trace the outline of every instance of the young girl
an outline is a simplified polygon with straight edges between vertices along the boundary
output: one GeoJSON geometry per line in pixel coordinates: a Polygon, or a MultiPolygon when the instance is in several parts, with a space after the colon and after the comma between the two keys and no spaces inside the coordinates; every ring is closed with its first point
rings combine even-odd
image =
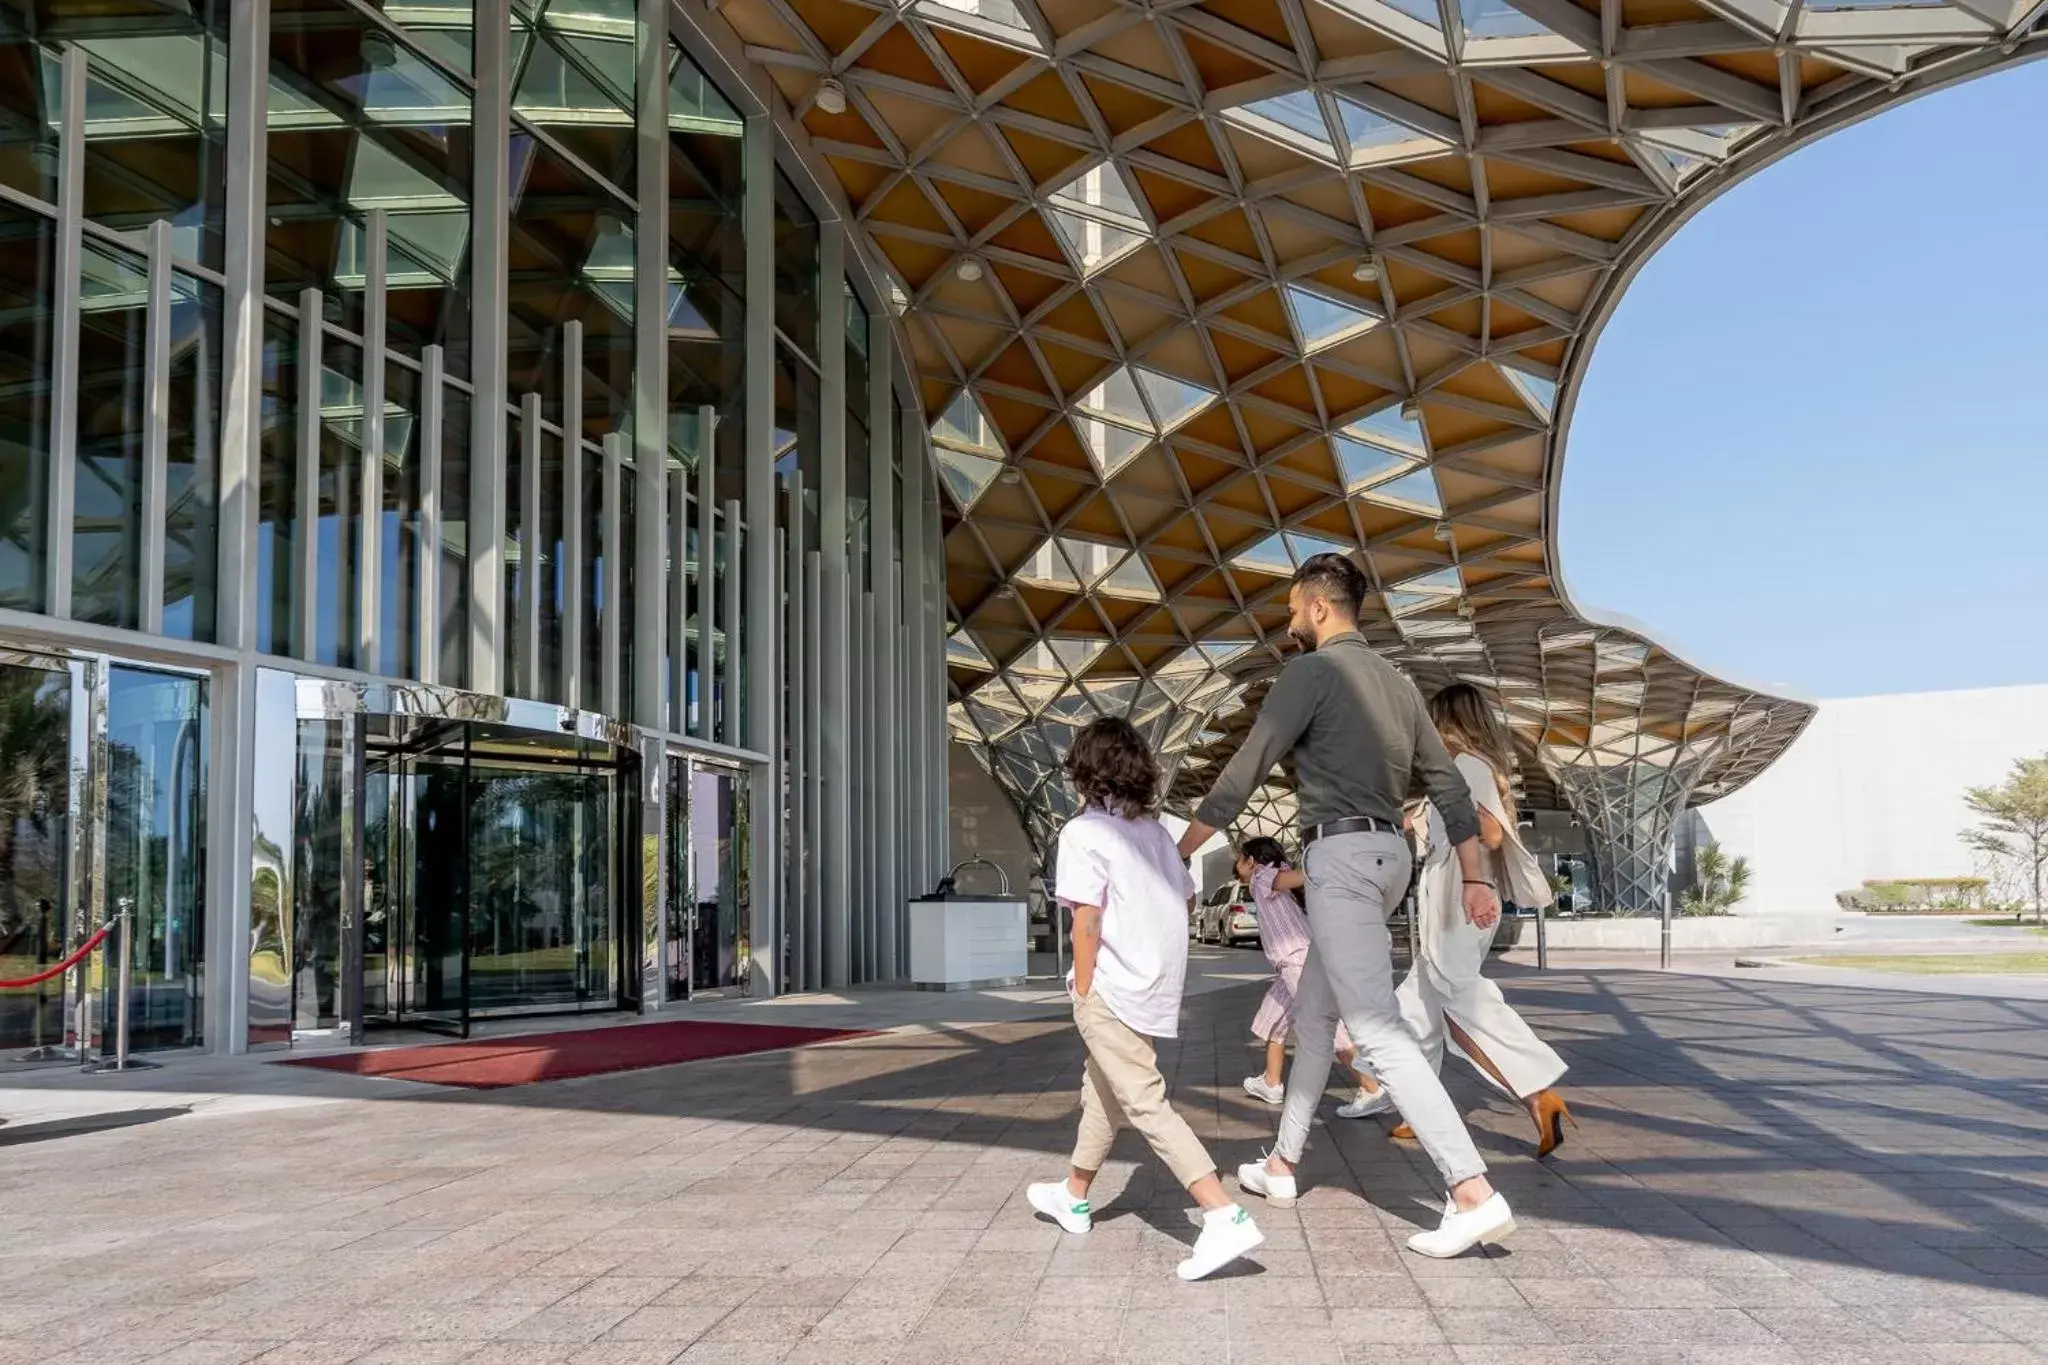
{"type": "MultiPolygon", "coordinates": [[[[1270,837],[1256,837],[1240,846],[1236,863],[1238,878],[1250,886],[1257,907],[1261,947],[1276,973],[1252,1024],[1252,1033],[1266,1043],[1264,1074],[1246,1078],[1243,1084],[1249,1094],[1274,1106],[1286,1098],[1283,1080],[1287,1038],[1292,1028],[1293,1002],[1310,944],[1306,915],[1299,898],[1306,877],[1290,867],[1283,846],[1270,837]]],[[[1335,1044],[1336,1057],[1359,1080],[1359,1095],[1338,1110],[1340,1117],[1359,1118],[1385,1110],[1391,1102],[1371,1076],[1352,1067],[1354,1051],[1342,1026],[1338,1025],[1335,1044]]]]}
{"type": "Polygon", "coordinates": [[[1264,1241],[1248,1212],[1228,1198],[1205,1148],[1168,1100],[1153,1040],[1176,1037],[1187,964],[1186,922],[1195,888],[1173,838],[1150,811],[1158,788],[1158,765],[1135,728],[1126,720],[1106,718],[1091,723],[1076,737],[1064,766],[1083,808],[1060,832],[1054,870],[1054,895],[1073,908],[1073,967],[1069,980],[1076,1026],[1086,1050],[1079,1130],[1067,1178],[1030,1185],[1027,1202],[1069,1233],[1087,1233],[1093,1223],[1088,1193],[1121,1125],[1135,1126],[1203,1210],[1200,1237],[1176,1270],[1182,1280],[1202,1279],[1264,1241]]]}

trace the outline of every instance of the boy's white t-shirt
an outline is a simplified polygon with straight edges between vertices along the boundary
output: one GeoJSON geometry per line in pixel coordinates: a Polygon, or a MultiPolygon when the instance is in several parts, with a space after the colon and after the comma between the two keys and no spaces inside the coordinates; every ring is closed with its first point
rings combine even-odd
{"type": "Polygon", "coordinates": [[[1099,993],[1117,1018],[1138,1033],[1161,1038],[1176,1037],[1187,966],[1188,902],[1196,887],[1174,839],[1155,817],[1126,818],[1092,806],[1072,818],[1061,831],[1055,863],[1055,897],[1070,905],[1097,905],[1103,910],[1102,939],[1091,989],[1099,993]]]}

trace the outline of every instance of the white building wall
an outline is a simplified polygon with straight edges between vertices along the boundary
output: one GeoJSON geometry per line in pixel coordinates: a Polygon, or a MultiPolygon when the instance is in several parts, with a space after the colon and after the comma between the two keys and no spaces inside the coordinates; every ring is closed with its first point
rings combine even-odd
{"type": "Polygon", "coordinates": [[[1976,690],[1891,695],[1824,701],[1806,732],[1773,766],[1739,792],[1698,810],[1707,827],[1698,837],[1717,840],[1726,852],[1747,857],[1753,868],[1751,890],[1740,912],[1756,914],[1806,914],[1833,911],[1835,894],[1870,879],[1964,876],[1979,870],[1959,835],[1974,823],[1962,800],[1966,788],[1999,782],[2017,758],[2048,754],[2048,684],[1976,690]]]}

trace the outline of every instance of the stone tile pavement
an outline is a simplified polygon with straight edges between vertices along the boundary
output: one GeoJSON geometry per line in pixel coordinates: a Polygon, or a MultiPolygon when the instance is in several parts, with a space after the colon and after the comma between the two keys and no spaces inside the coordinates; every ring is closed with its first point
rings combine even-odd
{"type": "MultiPolygon", "coordinates": [[[[1131,1135],[1104,1176],[1096,1231],[1065,1239],[1022,1204],[1023,1182],[1059,1171],[1076,1112],[1077,1050],[1057,1018],[936,1025],[812,1049],[480,1094],[216,1060],[194,1076],[245,1104],[172,1102],[173,1076],[89,1128],[18,1120],[0,1132],[0,1362],[230,1362],[665,1365],[669,1362],[1367,1362],[1597,1365],[1601,1362],[2021,1362],[2048,1356],[2048,1004],[1615,969],[1508,975],[1508,994],[1573,1063],[1567,1091],[1583,1124],[1553,1161],[1534,1162],[1525,1118],[1458,1068],[1452,1084],[1523,1223],[1507,1246],[1444,1264],[1399,1249],[1440,1197],[1424,1158],[1373,1121],[1319,1128],[1296,1211],[1254,1210],[1270,1241],[1238,1274],[1190,1286],[1170,1274],[1192,1236],[1182,1197],[1131,1135]]],[[[1256,986],[1191,999],[1183,1038],[1164,1052],[1178,1098],[1226,1170],[1258,1153],[1275,1115],[1241,1093],[1256,986]]]]}

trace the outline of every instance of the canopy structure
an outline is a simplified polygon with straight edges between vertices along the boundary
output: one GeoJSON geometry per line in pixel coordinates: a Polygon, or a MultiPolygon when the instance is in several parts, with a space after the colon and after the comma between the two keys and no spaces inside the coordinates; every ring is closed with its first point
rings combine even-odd
{"type": "MultiPolygon", "coordinates": [[[[1808,704],[1705,674],[1635,627],[1577,608],[1562,581],[1555,527],[1564,430],[1596,335],[1634,271],[1704,201],[1803,142],[1925,90],[2048,50],[2040,0],[1912,4],[1754,0],[910,0],[725,0],[721,11],[767,67],[845,188],[869,247],[893,271],[947,489],[953,734],[976,748],[1045,842],[1069,807],[1056,767],[1074,728],[1100,712],[1129,715],[1162,751],[1183,809],[1231,749],[1284,646],[1286,578],[1302,557],[1329,548],[1358,555],[1376,586],[1364,629],[1426,688],[1464,677],[1496,694],[1521,747],[1528,803],[1571,809],[1589,832],[1609,905],[1637,911],[1662,900],[1675,813],[1735,788],[1771,762],[1810,718],[1808,704]]],[[[1261,796],[1246,826],[1286,826],[1292,805],[1283,779],[1261,796]]]]}

